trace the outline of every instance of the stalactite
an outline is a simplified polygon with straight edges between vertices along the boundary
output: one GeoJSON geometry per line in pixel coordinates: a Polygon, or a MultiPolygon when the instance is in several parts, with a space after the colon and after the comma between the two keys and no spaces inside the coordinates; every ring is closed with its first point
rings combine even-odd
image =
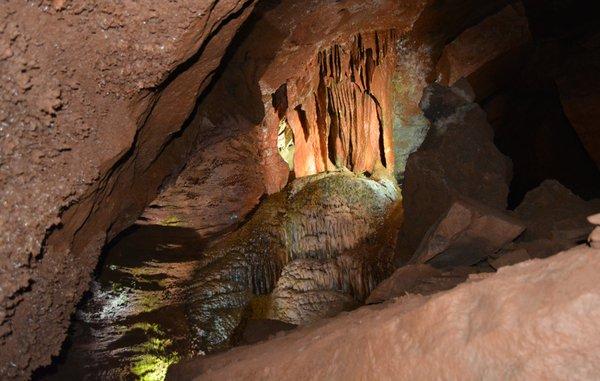
{"type": "MultiPolygon", "coordinates": [[[[391,112],[390,89],[395,59],[392,49],[394,36],[394,31],[360,33],[346,43],[339,43],[317,53],[317,64],[318,76],[312,93],[305,95],[300,103],[287,113],[290,124],[296,136],[300,136],[297,143],[300,147],[295,156],[295,172],[297,177],[313,174],[321,171],[344,167],[358,173],[372,170],[380,165],[387,167],[393,160],[391,156],[391,112]],[[297,110],[305,111],[301,115],[297,110]]],[[[290,99],[291,105],[299,100],[290,99]]]]}

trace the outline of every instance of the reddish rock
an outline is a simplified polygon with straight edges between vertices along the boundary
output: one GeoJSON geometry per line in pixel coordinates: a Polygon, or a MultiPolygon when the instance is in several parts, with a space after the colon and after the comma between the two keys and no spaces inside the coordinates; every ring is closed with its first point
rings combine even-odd
{"type": "Polygon", "coordinates": [[[437,223],[430,228],[410,262],[417,263],[429,263],[437,267],[469,265],[473,265],[498,251],[521,234],[525,228],[523,224],[516,219],[509,216],[504,213],[466,199],[455,201],[437,223]]]}
{"type": "Polygon", "coordinates": [[[596,227],[590,234],[588,238],[588,242],[591,247],[596,249],[600,249],[600,227],[596,227]]]}
{"type": "Polygon", "coordinates": [[[600,354],[597,349],[600,341],[600,285],[597,274],[600,258],[597,251],[582,245],[548,259],[531,261],[504,268],[483,280],[464,284],[451,290],[426,297],[410,296],[382,305],[366,307],[309,327],[303,328],[254,346],[238,348],[206,359],[201,357],[170,367],[167,379],[214,380],[247,379],[306,379],[308,369],[313,379],[454,379],[469,380],[492,379],[596,379],[600,377],[600,354]]]}
{"type": "Polygon", "coordinates": [[[441,270],[425,264],[415,264],[401,267],[397,270],[387,279],[377,286],[369,296],[365,303],[370,304],[380,303],[393,298],[404,296],[410,294],[429,295],[438,292],[450,289],[468,280],[470,274],[479,273],[478,269],[474,267],[458,267],[449,269],[441,270]]]}
{"type": "Polygon", "coordinates": [[[517,249],[515,250],[505,251],[501,253],[498,257],[494,259],[489,261],[492,267],[497,270],[501,267],[513,265],[531,259],[531,258],[527,250],[523,249],[517,249]]]}
{"type": "Polygon", "coordinates": [[[252,345],[269,339],[283,331],[288,331],[295,328],[295,325],[276,320],[266,319],[252,319],[247,321],[239,344],[244,345],[252,345]]]}
{"type": "Polygon", "coordinates": [[[473,87],[479,100],[485,98],[507,82],[514,75],[521,66],[531,40],[528,23],[523,6],[520,2],[505,7],[504,9],[465,31],[449,44],[445,48],[437,65],[438,77],[439,82],[446,85],[452,85],[462,78],[466,78],[473,87]]]}
{"type": "Polygon", "coordinates": [[[245,134],[232,132],[229,138],[208,139],[192,154],[185,167],[173,184],[164,190],[145,210],[138,223],[187,227],[195,229],[201,237],[206,238],[244,221],[244,217],[256,207],[266,190],[261,177],[240,175],[255,172],[261,161],[259,151],[255,144],[256,134],[251,133],[245,134]]]}
{"type": "Polygon", "coordinates": [[[573,244],[585,240],[593,228],[587,221],[587,216],[600,210],[600,200],[584,201],[558,182],[553,180],[546,180],[539,187],[526,194],[524,201],[515,209],[516,215],[526,223],[527,229],[521,238],[523,242],[544,239],[573,244]]]}
{"type": "Polygon", "coordinates": [[[493,142],[493,132],[486,119],[486,114],[473,102],[468,90],[459,87],[447,88],[435,83],[425,90],[421,105],[425,115],[432,123],[426,139],[421,147],[408,158],[403,189],[405,220],[400,239],[400,249],[405,248],[409,251],[414,251],[427,231],[448,209],[454,200],[461,197],[467,197],[485,205],[502,210],[506,207],[511,170],[510,160],[499,152],[493,142]]]}

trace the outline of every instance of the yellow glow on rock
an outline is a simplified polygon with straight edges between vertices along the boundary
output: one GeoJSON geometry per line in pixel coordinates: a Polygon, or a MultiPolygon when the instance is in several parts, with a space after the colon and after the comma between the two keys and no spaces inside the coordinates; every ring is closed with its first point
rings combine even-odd
{"type": "Polygon", "coordinates": [[[132,327],[132,329],[141,329],[148,333],[156,334],[163,337],[152,337],[137,347],[136,350],[139,354],[133,358],[131,366],[131,372],[141,381],[164,381],[168,368],[170,365],[179,361],[181,356],[176,352],[170,352],[169,348],[172,344],[171,340],[164,337],[164,333],[157,324],[139,323],[132,327]]]}
{"type": "Polygon", "coordinates": [[[280,155],[288,165],[290,170],[293,170],[294,166],[294,159],[295,147],[293,131],[287,122],[286,118],[284,118],[280,121],[279,126],[278,137],[277,141],[278,151],[280,155]]]}

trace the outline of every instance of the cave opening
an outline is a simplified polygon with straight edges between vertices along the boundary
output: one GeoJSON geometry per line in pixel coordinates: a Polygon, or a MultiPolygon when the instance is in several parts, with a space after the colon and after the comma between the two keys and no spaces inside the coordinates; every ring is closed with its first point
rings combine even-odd
{"type": "MultiPolygon", "coordinates": [[[[596,261],[600,244],[600,150],[597,123],[598,25],[587,16],[591,10],[572,1],[451,0],[299,2],[292,0],[194,3],[178,0],[157,7],[181,26],[172,47],[162,40],[169,33],[159,12],[149,10],[148,35],[120,22],[122,14],[88,9],[68,0],[45,5],[43,17],[60,17],[56,29],[66,31],[82,19],[98,22],[112,49],[135,50],[132,61],[98,60],[67,72],[60,87],[61,105],[44,92],[40,102],[24,77],[8,81],[45,108],[44,117],[53,125],[96,123],[93,138],[65,148],[68,138],[60,135],[59,154],[34,156],[45,172],[89,166],[90,178],[52,190],[65,193],[54,219],[49,219],[36,256],[7,256],[17,267],[10,273],[0,261],[0,350],[0,378],[48,380],[79,379],[184,379],[208,376],[217,379],[303,379],[309,364],[315,364],[314,379],[378,378],[414,375],[425,379],[452,375],[452,369],[425,375],[416,365],[425,360],[409,350],[415,342],[439,361],[441,355],[427,343],[437,341],[461,356],[483,356],[490,373],[481,374],[479,366],[465,365],[458,374],[476,378],[502,373],[506,360],[519,376],[536,378],[540,373],[519,367],[514,346],[488,343],[485,334],[509,327],[517,343],[532,342],[505,316],[523,316],[534,330],[544,330],[544,319],[557,326],[563,312],[577,314],[576,305],[566,302],[599,292],[586,269],[596,261]],[[379,354],[381,342],[407,357],[404,365],[389,356],[355,356],[362,341],[379,354]],[[502,361],[470,342],[453,343],[454,334],[468,332],[486,345],[497,345],[502,361]],[[522,305],[536,304],[543,311],[551,299],[564,309],[541,317],[522,305]],[[556,23],[560,13],[581,21],[556,23]],[[141,75],[130,62],[148,62],[141,75]],[[131,89],[123,73],[139,79],[131,89]],[[80,99],[86,115],[78,118],[80,99]],[[90,83],[104,88],[89,93],[90,83]],[[189,7],[190,15],[172,11],[189,7]]],[[[10,55],[0,52],[0,65],[26,54],[18,33],[12,33],[10,55]]],[[[577,326],[561,335],[566,353],[579,344],[577,326]]],[[[25,26],[32,13],[9,4],[25,26]]],[[[10,145],[20,158],[32,146],[10,145]]],[[[587,299],[585,308],[600,310],[597,300],[587,299]]],[[[8,236],[17,253],[21,241],[8,236]]],[[[10,175],[17,178],[27,171],[17,169],[10,175]]],[[[538,342],[530,352],[545,350],[538,342]]]]}

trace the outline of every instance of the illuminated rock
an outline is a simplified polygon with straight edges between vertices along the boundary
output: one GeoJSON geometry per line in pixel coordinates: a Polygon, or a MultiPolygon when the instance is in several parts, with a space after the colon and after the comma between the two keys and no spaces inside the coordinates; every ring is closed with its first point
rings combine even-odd
{"type": "Polygon", "coordinates": [[[328,316],[350,305],[346,302],[365,298],[374,284],[382,279],[371,279],[386,272],[375,270],[391,266],[391,255],[378,258],[367,255],[356,256],[345,265],[341,255],[374,237],[398,199],[398,190],[393,179],[383,178],[376,181],[347,172],[316,174],[295,180],[281,192],[272,195],[263,202],[247,223],[206,251],[189,290],[189,318],[193,328],[195,346],[205,352],[225,348],[233,344],[232,336],[242,321],[253,295],[265,295],[277,290],[272,296],[274,307],[266,317],[296,324],[311,321],[318,316],[328,316]],[[279,300],[287,292],[298,297],[279,300]],[[290,279],[295,287],[286,287],[286,279],[290,279]],[[305,281],[305,287],[292,279],[305,281]],[[293,277],[300,270],[302,277],[293,277]],[[319,307],[317,315],[310,314],[319,307]]]}
{"type": "Polygon", "coordinates": [[[425,90],[421,103],[425,116],[432,122],[427,136],[421,147],[409,157],[407,164],[402,192],[404,201],[405,221],[400,238],[400,246],[411,252],[415,250],[428,230],[448,209],[453,201],[461,197],[467,197],[487,206],[501,210],[505,210],[508,193],[508,186],[511,176],[511,161],[497,150],[493,142],[493,132],[486,119],[486,115],[477,104],[472,103],[472,94],[462,81],[459,86],[448,88],[435,83],[425,90]]]}
{"type": "Polygon", "coordinates": [[[312,326],[299,329],[255,346],[238,348],[209,358],[200,357],[171,367],[167,379],[229,380],[234,379],[305,379],[308,368],[313,379],[452,379],[469,380],[492,379],[597,379],[600,375],[600,354],[597,349],[600,338],[600,285],[597,272],[600,262],[599,252],[583,245],[547,259],[530,261],[500,269],[497,273],[475,282],[467,282],[453,289],[426,297],[409,295],[387,304],[366,307],[312,326]]]}

